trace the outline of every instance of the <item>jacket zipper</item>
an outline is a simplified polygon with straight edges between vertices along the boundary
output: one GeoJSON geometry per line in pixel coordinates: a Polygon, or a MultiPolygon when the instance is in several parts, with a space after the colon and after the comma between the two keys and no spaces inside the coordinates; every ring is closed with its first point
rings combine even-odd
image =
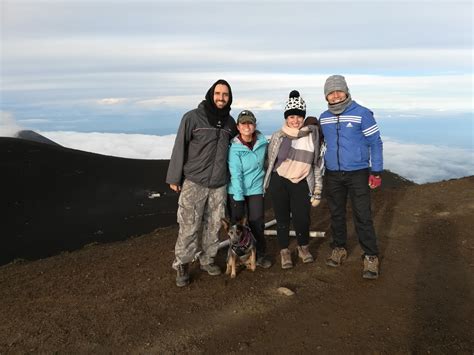
{"type": "Polygon", "coordinates": [[[217,128],[217,139],[216,141],[214,154],[213,163],[211,169],[211,173],[208,180],[208,186],[209,188],[212,181],[213,173],[213,172],[217,155],[218,146],[220,138],[220,130],[223,128],[217,128]]]}
{"type": "Polygon", "coordinates": [[[337,159],[339,171],[341,170],[340,161],[340,152],[339,139],[340,123],[339,121],[340,115],[337,115],[336,131],[337,133],[337,159]]]}

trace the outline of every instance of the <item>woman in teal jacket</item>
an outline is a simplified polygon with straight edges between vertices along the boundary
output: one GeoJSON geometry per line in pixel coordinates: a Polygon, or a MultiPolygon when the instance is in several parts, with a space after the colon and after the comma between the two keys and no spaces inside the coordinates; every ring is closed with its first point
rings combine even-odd
{"type": "Polygon", "coordinates": [[[256,119],[253,113],[248,110],[244,110],[239,115],[237,121],[237,127],[239,134],[232,140],[228,156],[228,162],[231,178],[228,187],[229,210],[232,224],[247,214],[249,226],[257,242],[257,265],[266,268],[271,267],[271,262],[265,257],[266,247],[264,236],[264,213],[263,186],[265,173],[264,168],[264,163],[268,142],[264,135],[256,130],[256,119]]]}

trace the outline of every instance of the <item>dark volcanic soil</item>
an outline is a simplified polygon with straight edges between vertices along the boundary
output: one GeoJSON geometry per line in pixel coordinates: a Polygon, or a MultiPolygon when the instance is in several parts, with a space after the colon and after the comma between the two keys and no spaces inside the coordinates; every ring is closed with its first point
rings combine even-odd
{"type": "MultiPolygon", "coordinates": [[[[374,192],[374,216],[381,249],[381,277],[374,282],[361,279],[361,253],[350,222],[349,258],[341,268],[331,269],[325,266],[324,259],[329,251],[329,216],[325,202],[313,212],[313,228],[327,232],[328,238],[312,240],[310,247],[317,261],[309,266],[298,263],[292,270],[282,270],[278,262],[270,270],[242,271],[234,281],[225,276],[212,277],[199,271],[198,265],[192,265],[193,284],[181,290],[174,285],[175,274],[170,267],[177,230],[174,226],[122,242],[89,245],[80,250],[40,260],[4,265],[0,269],[0,353],[104,353],[232,353],[237,352],[262,353],[399,353],[416,352],[472,354],[474,347],[473,278],[474,266],[474,177],[437,183],[374,192]],[[279,286],[285,286],[296,292],[290,297],[276,293],[279,286]]],[[[276,237],[268,237],[270,255],[277,255],[276,237]]],[[[218,257],[219,265],[224,266],[224,251],[218,257]]]]}

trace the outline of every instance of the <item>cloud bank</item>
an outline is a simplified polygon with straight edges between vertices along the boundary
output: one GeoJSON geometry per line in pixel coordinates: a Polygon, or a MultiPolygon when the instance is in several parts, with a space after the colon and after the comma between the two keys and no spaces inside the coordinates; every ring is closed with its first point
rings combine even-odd
{"type": "MultiPolygon", "coordinates": [[[[407,144],[388,139],[384,139],[384,152],[385,168],[390,170],[408,179],[418,183],[434,182],[448,179],[474,175],[474,152],[469,150],[418,144],[407,144]]],[[[44,136],[66,147],[107,155],[138,159],[170,159],[173,145],[176,135],[159,136],[136,134],[87,133],[69,132],[39,132],[44,136]]]]}

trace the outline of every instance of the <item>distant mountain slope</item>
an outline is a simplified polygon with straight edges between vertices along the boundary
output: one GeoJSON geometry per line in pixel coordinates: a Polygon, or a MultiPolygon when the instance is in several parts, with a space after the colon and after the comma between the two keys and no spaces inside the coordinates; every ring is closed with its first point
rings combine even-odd
{"type": "Polygon", "coordinates": [[[35,142],[48,144],[60,146],[61,145],[51,140],[36,132],[29,130],[22,130],[18,132],[17,132],[16,136],[21,139],[29,140],[35,142]]]}
{"type": "MultiPolygon", "coordinates": [[[[169,160],[141,160],[112,157],[65,148],[32,131],[22,131],[21,136],[30,139],[0,138],[0,170],[2,174],[2,215],[5,219],[0,240],[0,264],[5,263],[17,258],[40,258],[66,250],[74,250],[88,243],[114,241],[149,232],[158,227],[176,224],[177,194],[171,191],[165,181],[169,160]],[[159,197],[149,198],[149,194],[159,194],[159,197]]],[[[383,175],[383,187],[393,188],[412,185],[413,183],[387,170],[383,175]]],[[[270,206],[268,198],[266,205],[270,206]]]]}
{"type": "Polygon", "coordinates": [[[383,188],[398,188],[404,186],[411,186],[416,185],[416,183],[401,176],[388,170],[384,170],[382,177],[383,188]]]}
{"type": "Polygon", "coordinates": [[[0,138],[0,162],[2,197],[2,233],[0,233],[0,264],[19,258],[36,258],[51,255],[64,250],[74,250],[88,243],[119,240],[151,231],[157,227],[171,224],[176,221],[177,195],[168,188],[163,177],[167,170],[168,160],[138,160],[112,157],[75,150],[52,144],[14,138],[0,138]],[[150,194],[155,194],[155,198],[149,198],[150,194]]]}

